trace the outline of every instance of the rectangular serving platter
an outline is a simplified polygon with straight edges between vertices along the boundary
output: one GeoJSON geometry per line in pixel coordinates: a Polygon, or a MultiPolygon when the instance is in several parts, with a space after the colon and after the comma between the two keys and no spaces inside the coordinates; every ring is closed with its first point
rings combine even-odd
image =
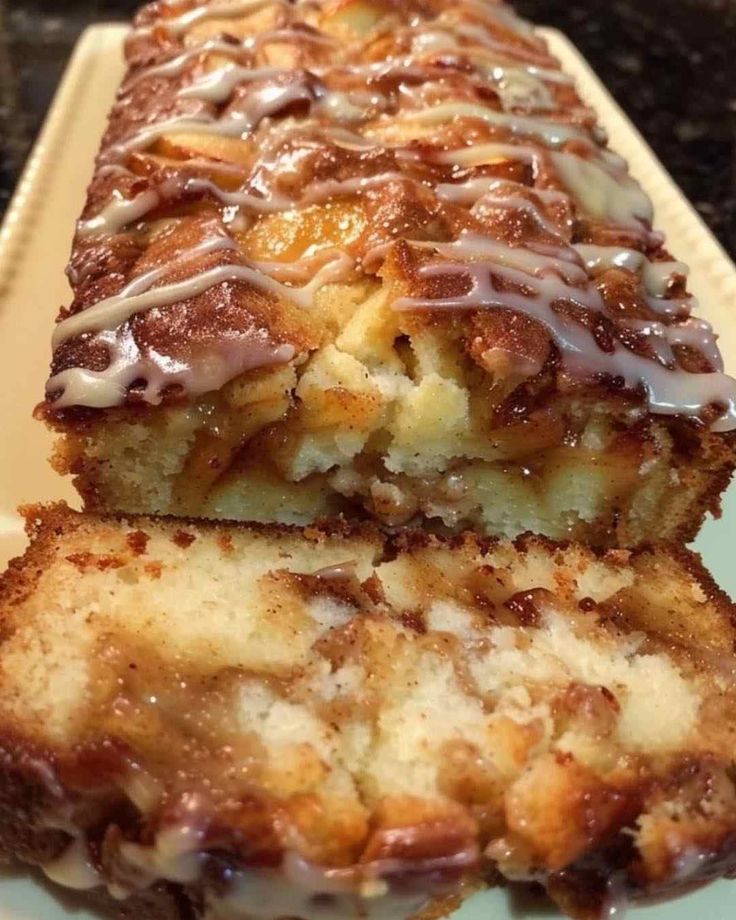
{"type": "MultiPolygon", "coordinates": [[[[68,302],[70,294],[64,271],[70,250],[75,219],[81,211],[94,160],[109,110],[124,71],[122,48],[127,27],[113,23],[90,27],[79,41],[0,230],[0,567],[23,550],[25,539],[18,507],[25,504],[62,499],[77,507],[78,501],[70,483],[54,474],[47,461],[52,449],[52,437],[31,415],[41,396],[50,357],[50,331],[60,305],[68,302]]],[[[736,375],[736,268],[648,146],[567,37],[551,29],[540,29],[551,49],[577,82],[582,98],[596,110],[614,149],[628,159],[632,172],[652,198],[656,212],[655,226],[667,233],[668,249],[691,265],[691,287],[700,301],[700,314],[715,325],[729,372],[736,375]]],[[[0,870],[0,920],[92,920],[93,915],[78,907],[75,897],[51,888],[34,873],[0,870]]],[[[732,920],[736,882],[717,882],[676,901],[626,911],[627,920],[690,920],[697,915],[712,920],[732,920]]],[[[695,544],[715,578],[732,596],[736,594],[736,487],[727,493],[722,519],[708,522],[695,544]]],[[[496,889],[470,898],[453,920],[506,920],[557,917],[547,903],[522,900],[496,889]]],[[[623,920],[623,910],[613,904],[607,920],[623,920]]]]}

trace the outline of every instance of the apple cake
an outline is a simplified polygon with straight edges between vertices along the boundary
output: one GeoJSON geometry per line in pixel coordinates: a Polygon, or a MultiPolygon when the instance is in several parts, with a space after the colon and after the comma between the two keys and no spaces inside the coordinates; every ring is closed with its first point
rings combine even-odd
{"type": "Polygon", "coordinates": [[[653,225],[652,206],[541,39],[506,6],[487,0],[213,0],[209,2],[153,2],[141,11],[126,46],[129,69],[114,106],[73,248],[69,274],[75,297],[54,328],[51,375],[38,413],[60,435],[53,463],[74,478],[88,509],[304,524],[339,514],[395,526],[416,522],[442,534],[471,529],[512,538],[526,530],[608,546],[633,546],[653,538],[689,540],[718,500],[735,466],[736,382],[725,374],[714,332],[693,310],[685,265],[671,256],[653,225]]]}
{"type": "Polygon", "coordinates": [[[443,537],[416,530],[388,536],[370,523],[307,526],[222,524],[172,519],[93,517],[60,507],[30,509],[31,548],[0,580],[0,853],[42,866],[49,877],[128,917],[146,920],[249,920],[437,917],[479,888],[495,882],[542,886],[571,917],[592,918],[630,896],[661,895],[732,870],[736,865],[736,778],[734,771],[736,610],[687,550],[598,550],[527,535],[511,542],[468,534],[443,537]]]}

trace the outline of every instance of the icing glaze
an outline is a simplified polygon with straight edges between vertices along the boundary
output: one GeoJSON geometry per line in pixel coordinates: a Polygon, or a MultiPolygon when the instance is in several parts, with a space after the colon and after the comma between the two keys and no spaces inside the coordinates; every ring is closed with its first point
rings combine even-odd
{"type": "Polygon", "coordinates": [[[713,426],[716,431],[736,427],[736,381],[722,373],[722,365],[711,327],[705,321],[692,318],[680,324],[667,325],[654,321],[632,326],[651,346],[660,360],[652,361],[615,340],[607,351],[600,347],[587,327],[555,309],[555,303],[566,302],[600,313],[605,313],[603,301],[595,287],[578,287],[585,273],[569,261],[467,235],[456,242],[447,244],[420,244],[454,260],[428,263],[418,269],[421,279],[460,276],[470,283],[463,294],[434,298],[400,297],[393,306],[400,310],[432,309],[444,310],[513,309],[527,314],[548,329],[568,370],[575,376],[605,375],[610,378],[621,378],[627,387],[645,391],[651,412],[667,415],[699,416],[707,406],[716,405],[722,410],[713,426]],[[714,367],[714,372],[697,374],[672,366],[674,345],[697,346],[714,367]],[[497,278],[506,283],[503,289],[498,287],[497,278]],[[478,261],[454,261],[465,258],[478,261]]]}
{"type": "Polygon", "coordinates": [[[457,149],[440,152],[434,155],[437,162],[465,168],[487,165],[505,160],[526,163],[533,166],[537,172],[543,155],[539,149],[526,145],[520,145],[502,142],[490,142],[457,149]]]}
{"type": "Polygon", "coordinates": [[[43,872],[51,881],[73,890],[84,891],[93,889],[102,885],[102,878],[93,866],[84,837],[76,834],[62,853],[53,860],[41,865],[43,872]]]}
{"type": "Polygon", "coordinates": [[[694,297],[687,296],[668,299],[667,295],[671,284],[678,280],[684,280],[689,274],[689,267],[681,261],[667,260],[652,262],[641,251],[618,247],[608,247],[582,244],[575,247],[583,259],[589,271],[594,275],[611,268],[624,268],[632,272],[640,274],[645,289],[650,296],[644,297],[652,310],[663,316],[683,317],[698,305],[694,297]]]}
{"type": "Polygon", "coordinates": [[[286,73],[282,70],[271,68],[249,68],[232,64],[207,73],[193,83],[182,88],[177,94],[182,98],[194,98],[216,103],[225,102],[231,95],[235,87],[244,83],[265,80],[286,73]]]}
{"type": "MultiPolygon", "coordinates": [[[[52,338],[52,346],[55,348],[69,338],[82,333],[106,328],[111,320],[116,326],[125,320],[115,322],[116,310],[124,311],[128,308],[121,306],[146,295],[152,295],[154,289],[159,292],[162,299],[160,305],[165,304],[167,286],[155,288],[156,283],[170,270],[171,263],[151,270],[135,277],[116,295],[99,302],[92,307],[71,316],[56,325],[52,338]]],[[[176,262],[185,262],[219,251],[235,251],[236,247],[233,240],[223,235],[215,235],[180,255],[176,262]]],[[[137,311],[131,310],[126,319],[137,311]]]]}
{"type": "MultiPolygon", "coordinates": [[[[450,893],[456,885],[457,872],[478,862],[478,852],[474,846],[447,856],[407,861],[389,859],[338,869],[314,865],[293,851],[285,852],[281,865],[274,869],[228,868],[216,889],[204,884],[205,916],[211,920],[270,920],[274,917],[298,917],[304,920],[342,920],[361,917],[377,920],[403,920],[419,911],[434,895],[450,893]]],[[[41,867],[51,880],[70,889],[89,890],[105,885],[115,899],[123,901],[135,892],[162,880],[187,885],[201,881],[207,857],[204,841],[207,824],[196,814],[197,798],[192,796],[192,811],[188,818],[166,826],[159,831],[151,846],[122,841],[115,856],[117,877],[125,881],[105,881],[91,864],[84,833],[76,832],[72,841],[59,857],[41,867]]],[[[350,563],[345,563],[346,572],[327,573],[321,577],[338,578],[351,577],[350,563]]]]}
{"type": "MultiPolygon", "coordinates": [[[[485,202],[496,208],[502,208],[527,215],[533,219],[541,229],[550,235],[562,240],[561,231],[547,218],[542,213],[534,203],[519,195],[511,195],[503,196],[495,194],[492,187],[488,193],[477,200],[476,204],[481,207],[485,202]]],[[[471,208],[472,214],[475,208],[471,208]]]]}
{"type": "MultiPolygon", "coordinates": [[[[225,206],[259,214],[282,212],[325,202],[332,198],[353,195],[381,185],[393,179],[406,181],[406,176],[399,172],[390,172],[368,177],[359,177],[342,180],[328,180],[311,184],[300,198],[293,199],[271,192],[266,197],[243,192],[229,192],[210,180],[197,178],[167,180],[156,189],[149,189],[130,200],[116,194],[96,216],[79,224],[78,233],[83,238],[99,234],[114,234],[166,202],[184,194],[209,194],[225,206]]],[[[453,193],[447,192],[447,201],[453,193]]]]}
{"type": "Polygon", "coordinates": [[[106,234],[119,232],[122,228],[142,218],[160,203],[160,194],[153,189],[145,191],[132,199],[128,199],[116,192],[106,206],[94,217],[84,221],[80,221],[77,230],[78,235],[82,238],[100,233],[106,234]]]}
{"type": "Polygon", "coordinates": [[[176,17],[159,21],[159,25],[163,26],[170,34],[177,36],[183,34],[193,27],[209,19],[231,18],[252,13],[262,8],[279,2],[279,0],[227,0],[220,2],[216,1],[208,5],[196,7],[191,10],[176,17]]]}
{"type": "MultiPolygon", "coordinates": [[[[344,280],[353,269],[353,260],[343,252],[327,253],[320,256],[321,266],[310,274],[311,279],[299,287],[283,283],[271,275],[289,268],[284,263],[224,264],[178,282],[157,284],[170,269],[170,264],[150,271],[134,279],[119,293],[58,323],[52,340],[55,347],[70,338],[81,334],[98,333],[97,341],[107,347],[111,363],[101,372],[77,367],[69,368],[51,377],[47,384],[47,394],[60,393],[55,403],[59,407],[82,405],[94,408],[106,408],[119,404],[134,381],[143,380],[147,383],[139,396],[150,404],[160,404],[162,391],[169,386],[181,386],[187,393],[199,394],[218,389],[234,377],[254,368],[289,362],[295,355],[295,349],[289,344],[273,345],[265,334],[257,332],[223,339],[217,351],[200,358],[198,366],[173,360],[152,351],[143,354],[128,328],[119,335],[116,331],[134,317],[151,309],[164,307],[199,296],[224,283],[244,283],[273,296],[284,298],[308,310],[317,291],[324,285],[344,280]]],[[[232,239],[218,236],[206,241],[184,255],[182,261],[217,251],[236,251],[232,239]]],[[[304,272],[300,264],[289,280],[304,272]]]]}
{"type": "Polygon", "coordinates": [[[533,136],[551,146],[559,146],[572,139],[583,139],[586,135],[582,131],[569,125],[495,111],[485,106],[465,103],[447,103],[437,105],[419,112],[407,112],[404,116],[404,120],[430,124],[440,124],[460,118],[476,118],[494,125],[506,128],[514,135],[533,136]]]}
{"type": "Polygon", "coordinates": [[[261,336],[246,336],[241,339],[228,340],[221,345],[217,353],[200,360],[196,367],[190,362],[176,362],[170,358],[153,353],[144,356],[128,331],[121,338],[108,331],[101,334],[98,339],[100,343],[107,346],[111,356],[110,363],[104,371],[94,371],[79,367],[69,368],[51,377],[46,388],[49,395],[58,393],[54,404],[60,409],[75,406],[104,409],[113,407],[123,402],[130,387],[139,380],[146,382],[139,398],[152,405],[160,405],[165,387],[177,386],[194,396],[217,390],[230,380],[249,370],[288,362],[295,357],[295,348],[290,345],[272,345],[261,336]]]}
{"type": "Polygon", "coordinates": [[[550,156],[561,180],[586,213],[595,218],[625,227],[639,228],[643,222],[651,222],[653,215],[651,201],[636,182],[626,175],[613,175],[599,163],[576,156],[551,152],[550,156]]]}
{"type": "Polygon", "coordinates": [[[497,66],[490,68],[488,75],[492,80],[505,111],[520,108],[527,111],[552,111],[555,107],[554,99],[544,83],[544,79],[528,71],[533,70],[540,74],[539,69],[531,67],[527,70],[497,66]]]}
{"type": "Polygon", "coordinates": [[[245,47],[241,44],[216,39],[212,39],[199,44],[160,64],[148,66],[141,69],[130,78],[123,83],[122,92],[126,93],[142,83],[157,78],[176,78],[183,74],[192,61],[210,53],[232,57],[237,57],[245,51],[245,47]]]}

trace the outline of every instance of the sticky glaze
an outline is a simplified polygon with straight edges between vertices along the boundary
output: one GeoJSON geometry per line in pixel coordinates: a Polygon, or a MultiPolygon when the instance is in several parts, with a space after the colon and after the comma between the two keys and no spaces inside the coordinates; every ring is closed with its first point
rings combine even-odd
{"type": "Polygon", "coordinates": [[[606,314],[599,292],[592,286],[579,286],[586,276],[581,268],[563,259],[542,255],[521,247],[512,247],[467,235],[452,244],[428,244],[437,253],[452,260],[433,261],[419,268],[419,275],[424,281],[458,276],[467,281],[465,292],[454,296],[399,298],[394,305],[397,310],[463,310],[512,309],[524,313],[548,328],[567,369],[573,376],[620,378],[628,388],[645,392],[651,412],[667,415],[699,416],[705,408],[714,405],[721,408],[721,417],[713,426],[717,431],[736,427],[736,381],[722,373],[722,364],[711,327],[705,321],[692,318],[670,326],[654,320],[630,327],[646,339],[660,360],[654,361],[632,350],[616,339],[606,351],[596,342],[590,328],[555,309],[559,303],[573,304],[586,310],[606,314]],[[693,374],[675,366],[672,348],[677,345],[695,347],[709,359],[713,373],[693,374]],[[505,283],[499,289],[498,279],[505,283]]]}
{"type": "MultiPolygon", "coordinates": [[[[231,379],[253,368],[288,362],[295,356],[295,349],[289,344],[274,345],[263,332],[250,332],[240,337],[229,336],[216,354],[210,354],[197,367],[150,352],[146,357],[142,354],[129,328],[118,329],[134,317],[144,312],[194,298],[223,283],[247,284],[271,296],[284,298],[308,309],[316,293],[323,285],[343,280],[352,271],[353,261],[343,253],[330,254],[309,281],[300,287],[290,286],[276,280],[259,267],[241,264],[224,264],[179,282],[159,284],[171,267],[166,265],[134,278],[120,293],[68,318],[57,325],[53,339],[55,347],[72,337],[98,332],[96,341],[107,349],[111,359],[105,371],[97,371],[76,367],[67,369],[51,377],[47,384],[47,394],[60,394],[55,402],[60,408],[82,404],[94,408],[108,408],[120,403],[131,384],[142,379],[147,384],[138,397],[151,404],[159,404],[165,387],[177,386],[194,395],[218,389],[231,379]]],[[[234,252],[236,247],[228,237],[215,237],[182,256],[182,261],[219,251],[234,252]]]]}
{"type": "Polygon", "coordinates": [[[203,7],[197,7],[176,17],[161,20],[156,24],[175,36],[182,35],[195,26],[212,19],[232,18],[253,13],[264,7],[278,4],[280,0],[227,0],[221,3],[217,1],[203,7]]]}

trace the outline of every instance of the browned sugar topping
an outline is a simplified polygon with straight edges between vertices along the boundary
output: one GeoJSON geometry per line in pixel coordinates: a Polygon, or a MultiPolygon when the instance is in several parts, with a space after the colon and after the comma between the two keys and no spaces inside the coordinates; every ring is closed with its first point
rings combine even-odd
{"type": "Polygon", "coordinates": [[[686,266],[671,260],[651,226],[652,205],[605,143],[592,115],[532,29],[502,4],[477,0],[396,3],[347,0],[258,2],[153,4],[143,10],[127,46],[130,69],[111,119],[69,268],[76,299],[57,327],[49,397],[53,410],[181,399],[213,390],[248,370],[300,359],[336,335],[321,306],[338,284],[369,294],[382,284],[400,323],[445,322],[448,312],[486,335],[468,338],[468,351],[490,373],[489,354],[506,354],[519,381],[534,378],[557,353],[559,375],[641,393],[654,412],[698,417],[720,428],[733,427],[735,384],[725,375],[710,327],[690,315],[693,302],[685,290],[686,266]]]}

